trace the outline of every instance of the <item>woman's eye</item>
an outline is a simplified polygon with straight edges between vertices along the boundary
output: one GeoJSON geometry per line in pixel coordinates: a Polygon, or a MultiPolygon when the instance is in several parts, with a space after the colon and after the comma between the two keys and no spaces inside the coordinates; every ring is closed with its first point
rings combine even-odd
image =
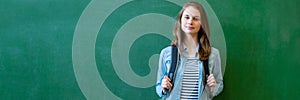
{"type": "Polygon", "coordinates": [[[189,19],[190,18],[186,16],[185,19],[189,19]]]}

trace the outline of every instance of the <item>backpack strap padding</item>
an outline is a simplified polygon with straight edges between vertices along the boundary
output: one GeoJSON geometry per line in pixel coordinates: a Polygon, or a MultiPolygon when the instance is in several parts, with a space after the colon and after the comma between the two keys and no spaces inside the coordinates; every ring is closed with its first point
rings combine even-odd
{"type": "Polygon", "coordinates": [[[171,58],[172,56],[171,61],[171,67],[169,71],[168,76],[171,80],[172,85],[174,82],[176,71],[177,67],[176,69],[177,65],[178,55],[178,50],[176,46],[172,45],[172,54],[171,58]]]}

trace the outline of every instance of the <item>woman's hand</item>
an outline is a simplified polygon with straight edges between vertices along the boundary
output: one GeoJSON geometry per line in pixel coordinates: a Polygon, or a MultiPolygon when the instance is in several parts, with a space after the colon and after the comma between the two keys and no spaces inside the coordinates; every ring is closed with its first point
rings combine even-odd
{"type": "Polygon", "coordinates": [[[167,92],[168,91],[164,91],[165,88],[169,90],[170,91],[173,85],[172,85],[170,81],[171,81],[169,77],[165,76],[164,77],[162,80],[162,82],[161,86],[163,89],[163,92],[167,92]]]}
{"type": "Polygon", "coordinates": [[[208,77],[207,82],[208,86],[209,86],[211,91],[209,92],[213,92],[215,88],[216,84],[216,81],[213,74],[210,74],[208,77]]]}

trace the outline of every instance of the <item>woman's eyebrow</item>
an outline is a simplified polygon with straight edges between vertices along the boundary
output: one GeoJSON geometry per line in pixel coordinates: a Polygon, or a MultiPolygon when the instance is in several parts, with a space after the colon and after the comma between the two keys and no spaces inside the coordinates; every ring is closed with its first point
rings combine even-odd
{"type": "Polygon", "coordinates": [[[186,17],[186,16],[190,16],[195,18],[199,18],[201,17],[197,15],[195,16],[187,14],[183,15],[186,17]]]}
{"type": "Polygon", "coordinates": [[[186,14],[183,16],[187,17],[191,15],[186,14]]]}

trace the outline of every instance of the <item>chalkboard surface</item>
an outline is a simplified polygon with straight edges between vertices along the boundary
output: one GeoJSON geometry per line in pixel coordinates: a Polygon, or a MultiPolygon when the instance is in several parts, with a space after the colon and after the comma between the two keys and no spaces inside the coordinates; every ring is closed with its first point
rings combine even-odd
{"type": "MultiPolygon", "coordinates": [[[[155,92],[156,68],[157,55],[161,49],[169,45],[172,38],[172,30],[177,14],[184,2],[179,0],[161,1],[132,1],[102,0],[0,0],[0,100],[50,100],[69,99],[73,100],[92,99],[159,99],[155,92]],[[83,20],[87,16],[89,22],[83,20]]],[[[226,43],[226,63],[226,70],[224,76],[224,91],[214,99],[219,100],[292,100],[300,100],[300,81],[298,77],[300,72],[300,33],[300,15],[299,0],[291,0],[287,1],[277,0],[266,1],[262,0],[252,0],[248,1],[238,0],[229,0],[225,1],[215,0],[206,0],[216,15],[222,27],[226,43]]]]}

